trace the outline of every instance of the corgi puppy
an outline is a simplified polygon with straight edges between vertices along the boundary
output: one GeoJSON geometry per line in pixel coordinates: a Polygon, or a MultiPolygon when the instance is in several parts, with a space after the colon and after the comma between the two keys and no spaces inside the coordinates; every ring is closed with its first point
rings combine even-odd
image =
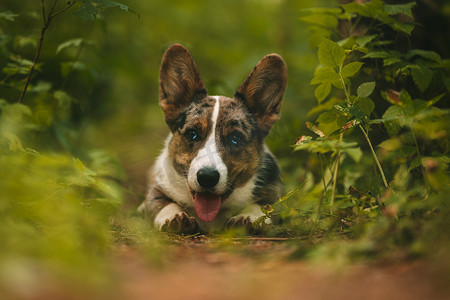
{"type": "Polygon", "coordinates": [[[158,229],[177,233],[216,232],[225,228],[242,227],[252,232],[252,223],[263,215],[260,205],[272,204],[279,198],[282,191],[279,168],[275,159],[263,141],[275,122],[279,119],[281,104],[287,81],[286,67],[282,58],[276,54],[270,54],[260,60],[236,92],[233,98],[222,96],[209,96],[190,53],[185,47],[179,44],[174,44],[168,48],[163,57],[160,72],[160,92],[159,103],[170,131],[163,150],[150,172],[150,183],[147,197],[137,210],[150,219],[158,229]]]}

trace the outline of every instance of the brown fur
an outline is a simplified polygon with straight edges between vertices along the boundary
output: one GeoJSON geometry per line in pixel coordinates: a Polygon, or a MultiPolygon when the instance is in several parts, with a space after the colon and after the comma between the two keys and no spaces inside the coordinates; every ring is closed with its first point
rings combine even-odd
{"type": "Polygon", "coordinates": [[[206,89],[201,79],[197,68],[189,52],[182,45],[174,44],[164,54],[161,65],[160,74],[160,105],[164,113],[166,121],[172,131],[176,130],[176,121],[181,111],[187,107],[193,100],[202,99],[207,95],[206,89]]]}
{"type": "Polygon", "coordinates": [[[174,131],[173,134],[172,140],[169,145],[170,158],[177,172],[182,176],[187,177],[187,174],[191,161],[197,156],[198,150],[202,148],[207,137],[212,129],[210,121],[215,100],[212,98],[206,98],[199,102],[193,103],[183,112],[185,120],[183,124],[179,124],[181,127],[174,131]],[[199,136],[199,142],[193,142],[189,141],[186,135],[190,129],[195,129],[199,136]]]}
{"type": "Polygon", "coordinates": [[[259,155],[262,145],[257,133],[255,121],[241,101],[224,97],[220,97],[220,105],[219,116],[217,121],[216,138],[220,143],[219,150],[222,158],[228,169],[229,185],[233,188],[237,188],[243,186],[254,174],[259,162],[259,155]],[[230,140],[234,134],[239,134],[241,138],[239,145],[233,145],[230,140]]]}
{"type": "Polygon", "coordinates": [[[258,126],[261,130],[264,136],[269,132],[272,126],[279,118],[282,100],[287,81],[287,73],[285,64],[281,57],[276,54],[272,54],[266,56],[262,59],[257,64],[241,86],[236,92],[235,97],[243,101],[257,120],[258,126]]]}

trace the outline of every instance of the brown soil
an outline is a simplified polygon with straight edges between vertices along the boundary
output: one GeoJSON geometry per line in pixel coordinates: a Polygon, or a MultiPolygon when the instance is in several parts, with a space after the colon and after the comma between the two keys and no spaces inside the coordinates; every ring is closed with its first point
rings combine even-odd
{"type": "Polygon", "coordinates": [[[449,278],[442,268],[423,260],[392,263],[363,264],[347,263],[339,268],[324,262],[311,264],[303,260],[288,259],[292,253],[288,242],[280,239],[250,238],[223,240],[205,237],[186,238],[171,238],[168,245],[163,248],[166,254],[153,261],[135,246],[120,245],[116,246],[112,260],[115,286],[110,283],[89,288],[78,283],[63,283],[57,278],[48,279],[43,276],[38,279],[38,284],[31,285],[26,282],[18,282],[16,293],[6,293],[0,289],[0,299],[35,300],[45,300],[62,299],[75,300],[82,299],[133,300],[186,299],[204,300],[227,299],[263,300],[290,299],[380,299],[384,300],[419,299],[450,299],[449,278]]]}
{"type": "Polygon", "coordinates": [[[289,251],[284,242],[262,239],[239,241],[231,241],[228,246],[218,245],[212,240],[199,239],[179,242],[167,251],[172,251],[171,259],[158,267],[147,264],[133,248],[121,245],[117,250],[117,269],[120,276],[122,299],[253,299],[344,299],[450,299],[450,293],[446,284],[450,283],[442,274],[423,261],[406,261],[381,265],[377,264],[360,264],[338,268],[325,264],[310,264],[303,261],[287,259],[289,251]],[[240,251],[229,251],[234,248],[240,251]]]}

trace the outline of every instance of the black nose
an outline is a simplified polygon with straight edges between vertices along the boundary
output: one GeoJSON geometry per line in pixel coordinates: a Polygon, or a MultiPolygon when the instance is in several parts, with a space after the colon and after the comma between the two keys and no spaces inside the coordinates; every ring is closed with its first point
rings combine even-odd
{"type": "Polygon", "coordinates": [[[216,169],[208,167],[207,167],[200,169],[197,173],[197,180],[201,187],[206,188],[211,188],[215,186],[218,182],[220,177],[219,173],[216,169]]]}

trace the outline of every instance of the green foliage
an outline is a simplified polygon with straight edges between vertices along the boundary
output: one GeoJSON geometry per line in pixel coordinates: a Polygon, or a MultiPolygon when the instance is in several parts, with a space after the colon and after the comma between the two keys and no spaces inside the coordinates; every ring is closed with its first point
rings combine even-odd
{"type": "MultiPolygon", "coordinates": [[[[2,171],[0,177],[0,232],[2,243],[0,254],[0,289],[9,291],[16,288],[13,281],[22,274],[28,274],[30,282],[21,287],[26,289],[42,275],[48,278],[60,277],[90,284],[104,283],[113,279],[105,275],[109,267],[104,257],[109,253],[113,239],[110,227],[110,219],[116,215],[123,200],[123,189],[119,183],[123,178],[123,172],[113,157],[104,151],[88,148],[76,152],[77,128],[73,112],[80,108],[80,104],[63,84],[41,80],[36,82],[30,81],[35,72],[46,72],[47,61],[37,62],[37,58],[42,49],[42,41],[45,37],[43,28],[40,42],[25,42],[21,36],[4,35],[11,39],[23,41],[18,43],[5,43],[0,56],[2,75],[0,87],[4,99],[0,99],[0,167],[2,171]],[[28,46],[37,47],[34,62],[23,57],[15,51],[28,46]],[[22,103],[16,103],[20,92],[27,96],[22,103]]],[[[51,25],[49,20],[63,13],[78,1],[70,1],[59,7],[56,0],[50,8],[42,1],[44,27],[51,25]]],[[[57,49],[57,53],[71,47],[79,47],[85,42],[81,39],[74,39],[60,45],[57,49]]],[[[0,17],[16,25],[20,16],[9,11],[1,13],[0,17]]],[[[99,1],[83,1],[83,6],[92,3],[99,1]]],[[[101,8],[112,7],[103,2],[101,8]]]]}
{"type": "Polygon", "coordinates": [[[73,13],[74,15],[92,22],[96,20],[100,12],[108,8],[112,8],[116,7],[126,11],[135,12],[127,6],[118,2],[110,0],[82,0],[80,1],[72,1],[76,2],[77,8],[73,13]]]}
{"type": "MultiPolygon", "coordinates": [[[[313,93],[319,104],[310,111],[309,116],[317,115],[315,123],[307,122],[305,126],[319,137],[301,136],[293,146],[294,151],[309,151],[311,164],[316,166],[309,176],[310,183],[288,204],[290,209],[280,212],[294,232],[309,232],[310,237],[340,233],[353,239],[346,251],[350,256],[371,255],[383,256],[403,251],[410,255],[429,253],[426,245],[430,243],[439,244],[449,232],[433,225],[444,223],[448,209],[445,198],[449,185],[448,166],[449,100],[448,77],[450,73],[448,62],[435,52],[421,49],[405,49],[404,45],[395,43],[403,36],[411,34],[415,24],[411,14],[416,2],[388,5],[380,0],[373,0],[362,4],[354,2],[342,5],[340,9],[319,8],[305,10],[301,19],[311,24],[311,45],[317,48],[319,64],[310,83],[317,86],[313,93]],[[300,216],[304,222],[297,221],[300,216]]],[[[317,249],[316,254],[331,246],[325,242],[322,250],[317,249]]]]}

